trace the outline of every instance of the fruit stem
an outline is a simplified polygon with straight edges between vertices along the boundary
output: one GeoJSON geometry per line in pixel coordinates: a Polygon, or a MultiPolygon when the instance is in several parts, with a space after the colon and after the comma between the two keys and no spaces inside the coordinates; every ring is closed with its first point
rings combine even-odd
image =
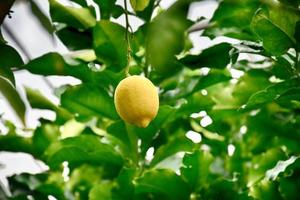
{"type": "Polygon", "coordinates": [[[132,29],[129,23],[128,11],[127,4],[127,0],[124,0],[125,14],[125,18],[126,28],[125,37],[127,44],[127,66],[125,70],[125,72],[126,76],[130,76],[129,71],[129,67],[131,58],[131,54],[130,39],[129,30],[131,30],[132,29]]]}

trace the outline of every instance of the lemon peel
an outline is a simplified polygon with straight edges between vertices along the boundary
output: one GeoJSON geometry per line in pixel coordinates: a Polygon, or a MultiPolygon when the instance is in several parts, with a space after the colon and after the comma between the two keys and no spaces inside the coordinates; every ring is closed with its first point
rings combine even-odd
{"type": "Polygon", "coordinates": [[[121,81],[116,88],[114,98],[115,106],[118,113],[123,120],[131,124],[141,127],[146,128],[149,124],[156,116],[159,108],[159,102],[158,91],[151,81],[145,77],[141,76],[134,75],[126,78],[121,81]]]}

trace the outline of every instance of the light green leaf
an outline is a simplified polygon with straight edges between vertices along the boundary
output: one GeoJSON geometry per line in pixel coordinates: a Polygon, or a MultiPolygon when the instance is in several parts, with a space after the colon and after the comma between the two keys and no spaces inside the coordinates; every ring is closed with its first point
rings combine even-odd
{"type": "Polygon", "coordinates": [[[227,43],[221,43],[203,50],[199,55],[188,55],[181,59],[180,62],[186,66],[193,69],[205,67],[211,68],[224,69],[230,62],[230,51],[232,48],[231,44],[227,43]]]}
{"type": "Polygon", "coordinates": [[[149,4],[150,0],[130,0],[131,5],[135,12],[136,11],[143,11],[149,4]]]}
{"type": "Polygon", "coordinates": [[[96,185],[90,190],[89,195],[89,200],[112,200],[112,193],[111,195],[112,185],[113,187],[112,183],[108,182],[109,183],[103,183],[96,185]]]}

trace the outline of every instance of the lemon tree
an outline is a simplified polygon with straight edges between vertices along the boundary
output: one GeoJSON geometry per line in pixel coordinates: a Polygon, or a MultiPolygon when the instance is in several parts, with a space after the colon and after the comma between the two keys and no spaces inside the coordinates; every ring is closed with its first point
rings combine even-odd
{"type": "MultiPolygon", "coordinates": [[[[69,200],[229,200],[298,200],[300,188],[300,51],[300,0],[223,0],[219,1],[177,0],[168,7],[162,7],[166,0],[92,0],[69,0],[67,5],[57,0],[48,0],[49,12],[45,15],[37,0],[26,0],[26,5],[30,6],[32,13],[51,37],[56,36],[71,53],[65,54],[50,52],[24,62],[15,47],[18,43],[8,43],[0,32],[0,86],[1,98],[9,103],[0,106],[11,106],[23,125],[18,126],[1,115],[1,123],[0,142],[0,152],[28,153],[37,161],[45,164],[48,169],[36,174],[20,173],[6,177],[8,185],[0,184],[0,200],[46,199],[69,200]],[[20,92],[15,88],[19,81],[14,76],[20,70],[45,77],[50,76],[73,77],[79,80],[79,84],[53,88],[60,102],[53,102],[40,91],[28,88],[20,92]],[[34,109],[49,110],[55,113],[55,120],[40,119],[40,123],[33,131],[26,128],[26,110],[29,104],[34,109]],[[204,11],[192,9],[208,3],[217,7],[211,18],[191,19],[189,13],[204,11]],[[133,29],[133,19],[139,19],[142,25],[133,29]],[[199,44],[192,39],[199,36],[199,44]],[[209,40],[209,47],[201,42],[209,40]],[[117,23],[118,19],[123,19],[124,23],[117,23]]],[[[1,0],[0,24],[12,17],[17,17],[11,10],[15,0],[1,0]]],[[[0,163],[0,175],[6,164],[0,163]]],[[[16,38],[26,39],[21,32],[16,38]]],[[[5,25],[1,25],[1,30],[5,30],[5,25]]]]}

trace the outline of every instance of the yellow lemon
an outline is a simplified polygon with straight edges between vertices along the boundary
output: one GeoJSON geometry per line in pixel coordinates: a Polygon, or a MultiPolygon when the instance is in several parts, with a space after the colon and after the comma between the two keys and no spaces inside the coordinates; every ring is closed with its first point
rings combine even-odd
{"type": "Polygon", "coordinates": [[[150,80],[144,77],[135,75],[126,78],[121,81],[118,85],[115,91],[114,100],[116,109],[118,113],[123,120],[127,122],[143,128],[147,127],[152,120],[154,119],[157,114],[159,107],[159,102],[158,91],[157,89],[150,80]]]}

